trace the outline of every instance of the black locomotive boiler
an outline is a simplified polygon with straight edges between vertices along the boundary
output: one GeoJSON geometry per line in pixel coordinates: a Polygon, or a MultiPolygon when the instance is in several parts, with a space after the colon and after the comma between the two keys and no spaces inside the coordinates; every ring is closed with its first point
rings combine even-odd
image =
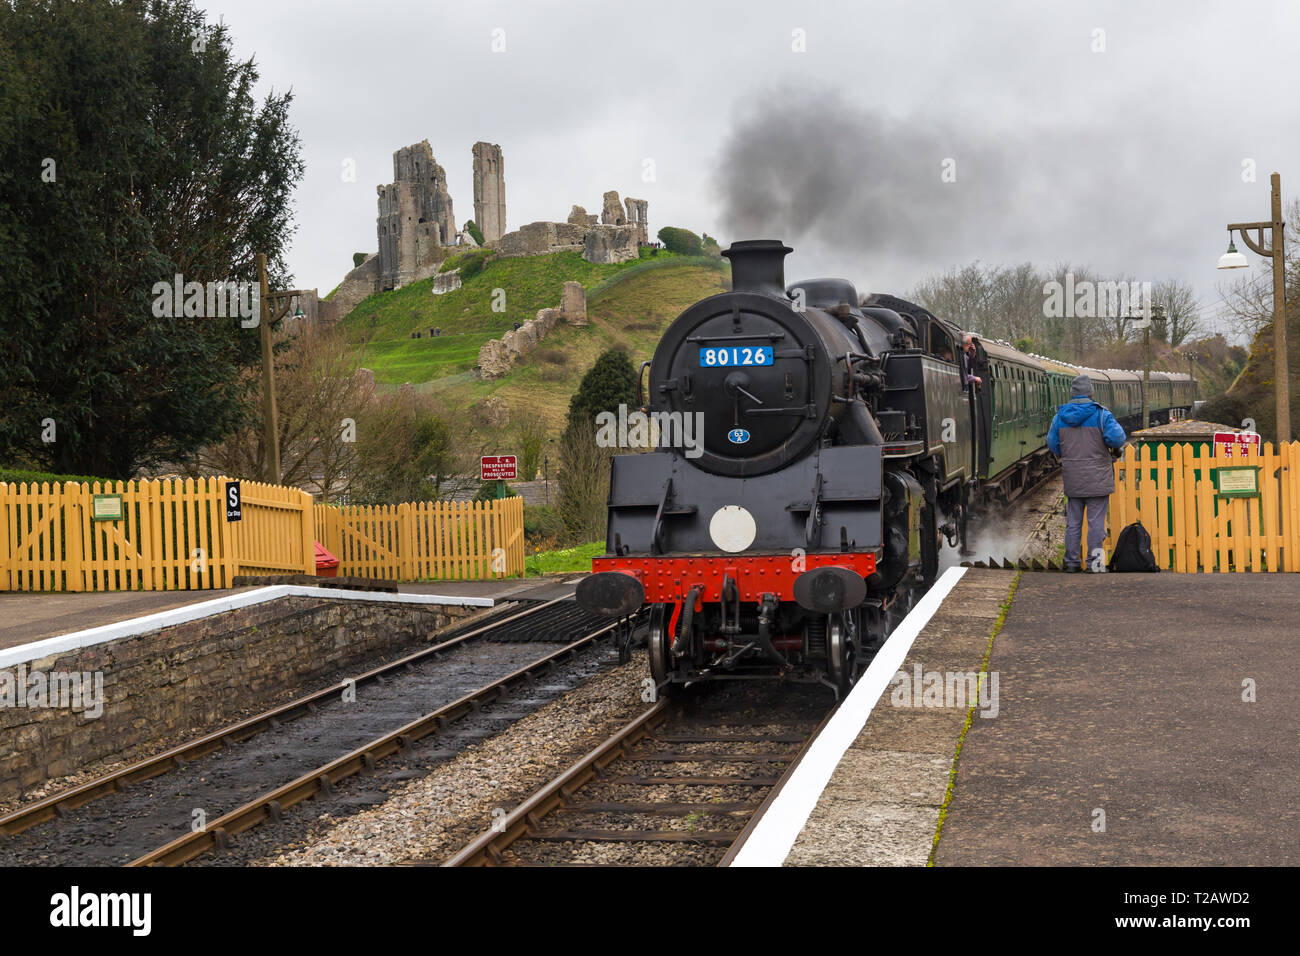
{"type": "MultiPolygon", "coordinates": [[[[647,642],[652,675],[663,692],[673,694],[688,683],[713,679],[777,678],[825,682],[844,694],[895,623],[937,576],[941,543],[964,540],[969,513],[993,489],[1003,498],[1009,481],[1019,488],[1043,467],[1043,434],[1010,466],[990,453],[1010,421],[999,420],[994,381],[1014,374],[1006,347],[981,348],[970,372],[984,376],[985,388],[967,385],[960,329],[912,303],[885,295],[860,300],[852,283],[842,279],[814,279],[785,287],[783,258],[792,250],[777,240],[736,241],[725,253],[732,265],[733,288],[688,307],[666,330],[649,365],[648,413],[661,424],[658,448],[612,458],[606,550],[577,590],[577,600],[590,610],[618,617],[649,605],[647,642]],[[703,426],[695,447],[676,447],[687,415],[703,426]]],[[[1046,376],[1042,363],[1022,355],[1025,364],[1046,376]]]]}

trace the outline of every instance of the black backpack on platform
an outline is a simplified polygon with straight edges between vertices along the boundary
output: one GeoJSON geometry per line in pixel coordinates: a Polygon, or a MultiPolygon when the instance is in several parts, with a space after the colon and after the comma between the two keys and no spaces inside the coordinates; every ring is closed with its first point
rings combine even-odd
{"type": "Polygon", "coordinates": [[[1107,566],[1110,572],[1155,572],[1159,571],[1151,546],[1150,536],[1139,520],[1122,529],[1118,537],[1113,554],[1107,566]]]}

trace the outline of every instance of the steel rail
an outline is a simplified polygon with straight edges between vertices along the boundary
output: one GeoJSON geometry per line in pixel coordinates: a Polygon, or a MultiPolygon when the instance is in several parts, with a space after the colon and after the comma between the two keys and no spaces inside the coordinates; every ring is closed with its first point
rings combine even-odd
{"type": "Polygon", "coordinates": [[[278,821],[285,810],[307,799],[332,792],[334,785],[347,778],[373,769],[377,762],[399,752],[404,753],[424,737],[442,732],[451,722],[478,711],[484,704],[506,699],[515,685],[532,683],[538,671],[551,670],[563,657],[571,657],[584,647],[619,626],[620,622],[614,621],[559,649],[479,689],[433,711],[343,756],[225,814],[201,830],[192,832],[134,860],[128,866],[180,865],[207,853],[225,848],[233,836],[269,820],[278,821]]]}
{"type": "Polygon", "coordinates": [[[756,828],[806,755],[813,744],[822,733],[841,705],[836,704],[805,740],[798,752],[742,829],[740,833],[717,864],[720,868],[730,866],[735,857],[756,828]]]}
{"type": "Polygon", "coordinates": [[[563,804],[577,790],[610,764],[625,755],[629,746],[646,737],[652,727],[666,720],[670,713],[668,700],[662,697],[658,702],[617,731],[608,739],[572,765],[562,774],[538,790],[496,824],[443,863],[445,867],[493,866],[502,862],[501,851],[507,846],[537,829],[539,820],[563,804]]]}
{"type": "MultiPolygon", "coordinates": [[[[550,814],[562,810],[577,791],[618,759],[642,760],[646,756],[630,753],[631,746],[648,737],[652,729],[666,720],[670,713],[668,701],[662,698],[657,704],[618,730],[609,738],[532,795],[491,829],[479,836],[443,863],[445,867],[499,866],[504,860],[502,850],[520,839],[565,839],[565,832],[541,835],[541,820],[550,814]]],[[[801,738],[802,745],[783,772],[767,784],[772,788],[737,835],[730,832],[680,834],[675,831],[656,831],[649,835],[658,841],[726,843],[730,847],[718,865],[728,865],[775,799],[779,792],[834,714],[837,707],[831,709],[808,736],[801,738]]],[[[647,835],[609,831],[601,839],[644,839],[647,835]]],[[[678,778],[648,778],[646,782],[678,783],[678,778]]],[[[713,782],[723,785],[735,785],[735,778],[725,777],[713,782]]],[[[592,804],[585,809],[600,808],[601,804],[592,804]]],[[[692,739],[689,735],[681,739],[687,743],[692,739]]]]}
{"type": "Polygon", "coordinates": [[[456,633],[446,640],[370,670],[354,678],[342,681],[191,741],[20,808],[0,818],[0,836],[13,836],[97,799],[168,772],[232,744],[242,742],[268,729],[312,712],[317,705],[339,695],[348,686],[361,686],[397,669],[409,667],[426,658],[438,655],[502,625],[539,612],[567,598],[559,597],[541,604],[502,616],[464,633],[456,633]]]}

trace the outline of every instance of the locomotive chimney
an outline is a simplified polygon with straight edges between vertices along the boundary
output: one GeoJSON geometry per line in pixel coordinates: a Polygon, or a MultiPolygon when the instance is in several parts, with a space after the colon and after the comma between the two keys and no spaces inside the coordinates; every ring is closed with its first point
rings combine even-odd
{"type": "Polygon", "coordinates": [[[721,253],[732,262],[732,291],[756,292],[786,298],[783,259],[792,249],[779,240],[739,240],[721,253]]]}

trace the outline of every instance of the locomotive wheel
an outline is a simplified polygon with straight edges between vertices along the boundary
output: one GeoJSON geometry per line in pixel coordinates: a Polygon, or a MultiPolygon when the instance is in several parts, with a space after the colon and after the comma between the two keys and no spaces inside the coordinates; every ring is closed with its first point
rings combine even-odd
{"type": "Polygon", "coordinates": [[[851,688],[857,677],[858,639],[857,616],[856,610],[828,615],[827,622],[827,667],[830,678],[842,697],[851,688]]]}
{"type": "Polygon", "coordinates": [[[671,682],[672,666],[671,644],[667,631],[668,616],[666,605],[656,603],[651,610],[647,638],[647,645],[651,675],[660,693],[667,697],[676,698],[684,695],[684,684],[671,682]]]}

